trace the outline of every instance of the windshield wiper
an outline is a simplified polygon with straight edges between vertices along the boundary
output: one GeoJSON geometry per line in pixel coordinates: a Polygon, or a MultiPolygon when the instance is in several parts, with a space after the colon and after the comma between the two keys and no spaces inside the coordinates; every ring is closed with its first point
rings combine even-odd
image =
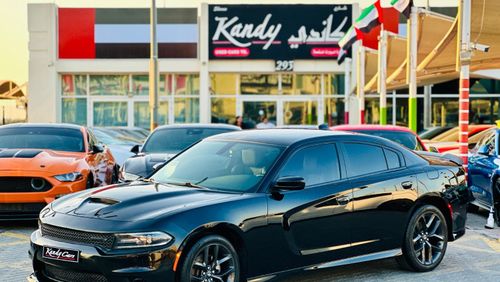
{"type": "Polygon", "coordinates": [[[194,188],[207,189],[209,189],[208,188],[198,185],[208,179],[208,177],[206,177],[201,180],[197,182],[194,183],[190,182],[167,182],[167,184],[179,186],[194,188]]]}

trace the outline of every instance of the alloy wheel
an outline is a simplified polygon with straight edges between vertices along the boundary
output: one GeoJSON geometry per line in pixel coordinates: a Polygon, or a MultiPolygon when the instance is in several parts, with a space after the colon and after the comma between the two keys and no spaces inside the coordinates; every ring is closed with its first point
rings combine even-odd
{"type": "Polygon", "coordinates": [[[215,243],[207,245],[197,253],[191,267],[191,281],[214,282],[235,282],[235,260],[228,248],[226,246],[215,243]]]}
{"type": "Polygon", "coordinates": [[[420,215],[415,226],[413,234],[413,249],[416,259],[423,265],[431,265],[441,258],[445,244],[445,225],[437,214],[432,211],[428,211],[420,215]]]}

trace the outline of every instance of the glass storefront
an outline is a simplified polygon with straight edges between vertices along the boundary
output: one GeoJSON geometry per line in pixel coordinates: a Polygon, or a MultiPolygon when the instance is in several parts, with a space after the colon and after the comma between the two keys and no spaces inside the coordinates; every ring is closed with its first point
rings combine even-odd
{"type": "MultiPolygon", "coordinates": [[[[149,76],[145,74],[62,74],[61,79],[61,121],[83,125],[100,126],[132,126],[149,128],[150,119],[149,98],[149,76]]],[[[159,81],[159,125],[174,123],[192,123],[199,122],[199,74],[160,74],[159,81]]]]}

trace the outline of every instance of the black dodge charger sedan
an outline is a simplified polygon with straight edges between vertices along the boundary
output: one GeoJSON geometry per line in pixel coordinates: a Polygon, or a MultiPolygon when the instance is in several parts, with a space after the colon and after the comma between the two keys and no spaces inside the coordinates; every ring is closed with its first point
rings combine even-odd
{"type": "Polygon", "coordinates": [[[415,271],[428,271],[434,269],[444,257],[448,242],[456,239],[465,233],[466,207],[470,197],[462,167],[451,161],[431,155],[421,156],[385,139],[356,133],[303,130],[271,130],[261,131],[243,131],[222,134],[205,139],[170,160],[149,178],[122,185],[87,190],[60,198],[42,210],[39,219],[39,229],[32,234],[30,252],[35,270],[30,279],[42,281],[242,281],[252,278],[261,278],[294,269],[313,269],[391,257],[396,257],[402,266],[415,271]]]}

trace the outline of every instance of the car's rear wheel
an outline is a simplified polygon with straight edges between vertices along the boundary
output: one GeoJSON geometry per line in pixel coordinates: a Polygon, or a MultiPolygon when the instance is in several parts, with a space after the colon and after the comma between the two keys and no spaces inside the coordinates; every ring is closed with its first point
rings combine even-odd
{"type": "Polygon", "coordinates": [[[431,271],[441,263],[446,251],[448,240],[447,222],[442,213],[437,207],[430,205],[424,205],[416,210],[409,221],[405,234],[403,245],[403,255],[397,258],[397,260],[403,268],[420,272],[431,271]]]}
{"type": "Polygon", "coordinates": [[[223,281],[225,282],[240,281],[240,267],[237,253],[231,243],[221,236],[211,235],[198,240],[190,249],[187,255],[182,261],[182,266],[181,270],[180,281],[197,281],[214,282],[223,281]]]}

